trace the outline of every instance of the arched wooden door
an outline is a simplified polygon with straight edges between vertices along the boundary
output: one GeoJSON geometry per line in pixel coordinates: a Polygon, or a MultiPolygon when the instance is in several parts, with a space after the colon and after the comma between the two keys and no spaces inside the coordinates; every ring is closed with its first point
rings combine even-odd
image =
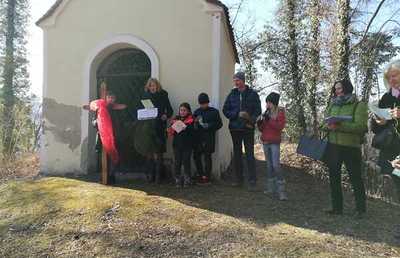
{"type": "Polygon", "coordinates": [[[127,172],[133,172],[143,167],[144,163],[144,158],[136,152],[134,148],[133,121],[136,119],[137,109],[141,107],[140,101],[143,94],[145,82],[151,77],[151,61],[144,52],[138,49],[130,48],[118,50],[109,56],[102,62],[97,71],[97,87],[98,97],[100,97],[100,85],[104,80],[107,85],[107,89],[115,94],[118,102],[128,105],[127,109],[123,111],[112,111],[112,114],[117,143],[121,158],[121,165],[119,170],[127,172]]]}

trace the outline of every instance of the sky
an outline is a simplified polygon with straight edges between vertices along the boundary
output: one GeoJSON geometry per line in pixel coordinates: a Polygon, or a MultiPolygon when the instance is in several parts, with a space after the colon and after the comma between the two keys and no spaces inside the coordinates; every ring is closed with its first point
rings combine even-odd
{"type": "MultiPolygon", "coordinates": [[[[29,27],[28,44],[28,49],[30,64],[30,73],[32,85],[32,92],[38,96],[42,96],[43,72],[43,39],[42,30],[34,24],[51,6],[56,0],[35,0],[35,4],[32,4],[31,16],[32,16],[29,27]]],[[[232,7],[231,16],[231,20],[235,22],[234,26],[239,26],[244,23],[254,22],[255,26],[255,33],[261,31],[264,25],[272,21],[274,14],[275,9],[276,11],[278,1],[274,0],[247,0],[245,5],[241,6],[241,15],[236,17],[236,10],[240,0],[222,0],[228,7],[232,7]]],[[[380,17],[388,17],[393,10],[389,8],[380,13],[380,17]]],[[[380,26],[381,22],[378,18],[375,26],[380,26]]],[[[387,2],[395,2],[400,0],[390,0],[387,2]]],[[[373,11],[375,7],[371,7],[369,11],[373,11]]],[[[268,81],[264,77],[261,81],[268,81]]],[[[269,76],[265,73],[263,73],[265,77],[269,76]]],[[[400,39],[398,43],[400,46],[400,39]]]]}
{"type": "Polygon", "coordinates": [[[28,49],[30,65],[30,74],[32,86],[32,92],[36,95],[41,97],[42,93],[43,77],[43,34],[41,29],[35,25],[35,22],[54,4],[55,0],[36,0],[34,4],[32,4],[31,8],[31,20],[29,25],[28,40],[28,49]]]}

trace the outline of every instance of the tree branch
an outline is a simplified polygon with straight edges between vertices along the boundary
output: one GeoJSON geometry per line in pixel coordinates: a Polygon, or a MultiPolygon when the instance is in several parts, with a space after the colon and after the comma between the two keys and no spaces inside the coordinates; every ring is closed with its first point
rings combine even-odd
{"type": "Polygon", "coordinates": [[[381,0],[381,1],[378,6],[370,20],[365,30],[362,39],[353,47],[356,47],[362,43],[365,40],[371,26],[376,17],[386,0],[381,0]]]}

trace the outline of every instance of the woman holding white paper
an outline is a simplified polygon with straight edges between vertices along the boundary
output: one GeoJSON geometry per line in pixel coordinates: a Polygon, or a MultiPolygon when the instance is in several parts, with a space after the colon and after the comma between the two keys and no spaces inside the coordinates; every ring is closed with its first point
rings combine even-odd
{"type": "Polygon", "coordinates": [[[154,124],[155,126],[155,134],[157,138],[157,150],[153,157],[148,157],[147,165],[148,175],[148,180],[151,182],[155,181],[156,183],[160,183],[161,172],[163,165],[163,155],[166,151],[166,142],[167,134],[166,136],[167,120],[173,116],[173,110],[170,103],[168,95],[166,91],[162,89],[160,82],[154,78],[150,78],[145,86],[145,93],[143,99],[151,100],[152,105],[158,110],[158,115],[154,124]]]}
{"type": "Polygon", "coordinates": [[[366,197],[364,185],[361,174],[361,163],[362,159],[361,152],[361,148],[362,140],[367,129],[368,112],[366,103],[358,101],[356,96],[353,93],[353,86],[349,80],[342,80],[335,83],[332,89],[332,95],[331,104],[327,107],[326,117],[332,117],[351,116],[351,120],[338,121],[333,123],[326,120],[325,128],[328,132],[328,146],[326,152],[326,162],[329,169],[329,174],[331,193],[332,209],[327,211],[328,214],[335,215],[339,215],[343,214],[343,197],[341,183],[341,174],[342,164],[344,163],[349,174],[351,184],[353,188],[356,202],[356,217],[362,217],[366,211],[366,197]]]}
{"type": "Polygon", "coordinates": [[[385,134],[390,135],[386,132],[392,130],[394,138],[387,141],[391,144],[386,144],[380,148],[378,163],[381,169],[381,174],[391,175],[396,186],[398,194],[398,198],[400,199],[400,177],[392,175],[393,169],[391,162],[393,160],[400,154],[400,126],[399,122],[400,116],[400,60],[396,60],[389,64],[384,71],[384,83],[388,90],[381,98],[378,104],[379,108],[390,108],[393,119],[391,120],[386,120],[376,116],[374,120],[372,120],[372,130],[375,134],[375,137],[383,138],[391,136],[385,136],[385,134]]]}

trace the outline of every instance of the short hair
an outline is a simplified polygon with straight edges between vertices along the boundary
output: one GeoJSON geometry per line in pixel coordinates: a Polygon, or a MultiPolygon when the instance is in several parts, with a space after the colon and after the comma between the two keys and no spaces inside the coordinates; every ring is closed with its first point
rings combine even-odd
{"type": "Polygon", "coordinates": [[[387,65],[384,70],[384,75],[383,77],[385,86],[389,89],[391,87],[388,80],[389,73],[394,70],[400,72],[400,60],[394,60],[387,65]]]}
{"type": "Polygon", "coordinates": [[[147,82],[144,88],[145,91],[148,92],[149,92],[149,89],[150,85],[154,83],[156,85],[157,91],[158,92],[160,92],[162,89],[162,87],[159,81],[155,78],[150,78],[147,82]]]}

